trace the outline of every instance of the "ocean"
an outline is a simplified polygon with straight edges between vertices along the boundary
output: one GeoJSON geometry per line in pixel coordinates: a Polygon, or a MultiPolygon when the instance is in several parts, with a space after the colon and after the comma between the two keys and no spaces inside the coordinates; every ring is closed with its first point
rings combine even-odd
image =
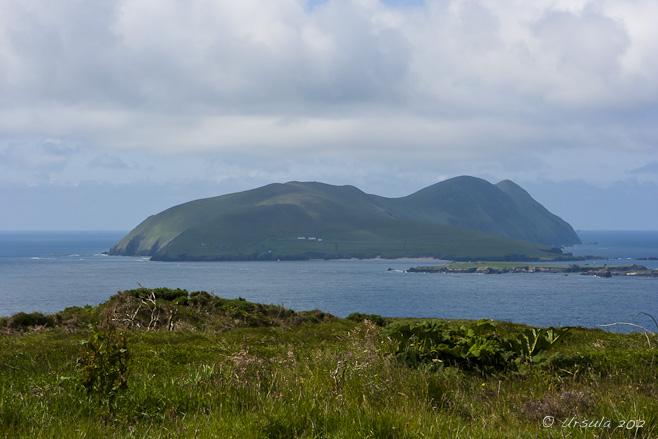
{"type": "MultiPolygon", "coordinates": [[[[192,291],[205,290],[226,298],[242,297],[253,302],[280,304],[296,310],[320,309],[343,318],[354,311],[391,317],[475,319],[488,318],[542,326],[581,326],[590,327],[628,320],[641,311],[658,317],[658,278],[615,277],[606,279],[589,276],[550,274],[504,274],[498,275],[405,273],[408,268],[419,265],[436,265],[443,262],[432,260],[362,260],[259,262],[155,262],[143,257],[121,257],[102,254],[127,233],[123,231],[79,232],[0,232],[0,317],[22,312],[54,313],[71,306],[98,305],[118,291],[140,286],[182,288],[192,291]]],[[[584,245],[564,249],[576,255],[597,255],[612,259],[576,263],[615,264],[639,263],[651,268],[658,268],[658,241],[658,231],[578,231],[584,245]]],[[[632,322],[657,330],[649,318],[642,316],[632,322]]],[[[608,330],[627,331],[632,327],[617,325],[608,330]]]]}

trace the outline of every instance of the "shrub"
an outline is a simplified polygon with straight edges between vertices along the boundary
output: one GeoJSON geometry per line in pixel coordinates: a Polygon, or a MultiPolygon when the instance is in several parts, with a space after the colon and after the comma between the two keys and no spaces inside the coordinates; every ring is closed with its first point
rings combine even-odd
{"type": "Polygon", "coordinates": [[[99,319],[100,309],[103,307],[94,307],[87,305],[83,307],[74,306],[66,308],[55,315],[56,322],[55,323],[71,330],[83,329],[88,328],[90,324],[98,323],[99,319]]]}
{"type": "Polygon", "coordinates": [[[27,313],[21,312],[9,318],[7,323],[7,327],[11,329],[25,329],[29,327],[37,326],[41,326],[45,325],[54,326],[54,320],[52,316],[47,316],[41,313],[36,312],[34,313],[27,313]]]}
{"type": "Polygon", "coordinates": [[[361,322],[367,320],[378,326],[385,326],[386,323],[384,318],[382,316],[375,314],[351,313],[346,319],[351,320],[357,322],[361,322]]]}
{"type": "Polygon", "coordinates": [[[168,301],[186,301],[188,297],[188,291],[183,289],[177,288],[178,289],[160,288],[150,289],[141,287],[143,288],[124,291],[123,293],[139,299],[145,299],[149,297],[153,294],[156,299],[160,299],[168,301]]]}
{"type": "Polygon", "coordinates": [[[94,325],[90,325],[91,333],[87,339],[80,342],[80,353],[78,357],[78,366],[80,370],[80,382],[86,389],[88,393],[94,393],[102,395],[112,400],[117,391],[127,388],[128,365],[129,355],[127,347],[127,340],[124,334],[119,332],[113,325],[109,324],[102,329],[94,325]]]}

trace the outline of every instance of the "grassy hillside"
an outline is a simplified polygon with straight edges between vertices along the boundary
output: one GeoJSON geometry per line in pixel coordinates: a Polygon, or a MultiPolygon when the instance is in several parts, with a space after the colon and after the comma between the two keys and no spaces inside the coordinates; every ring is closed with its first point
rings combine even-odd
{"type": "MultiPolygon", "coordinates": [[[[97,308],[73,308],[37,322],[23,316],[0,319],[0,438],[72,438],[421,438],[469,437],[587,438],[601,437],[654,438],[658,436],[658,364],[655,335],[623,334],[576,328],[540,358],[518,358],[506,366],[492,369],[484,348],[467,362],[429,359],[418,349],[419,361],[413,362],[395,332],[370,322],[381,320],[384,325],[395,321],[361,314],[342,320],[318,312],[298,313],[279,307],[225,299],[203,294],[159,289],[155,302],[160,306],[162,323],[146,330],[152,314],[145,304],[139,314],[144,324],[140,329],[86,329],[85,322],[101,323],[105,317],[134,310],[139,296],[148,303],[149,291],[130,291],[97,308]],[[174,331],[166,330],[170,310],[178,309],[174,331]],[[89,377],[115,379],[116,386],[103,387],[89,377]],[[90,344],[100,349],[96,360],[89,361],[90,344]],[[112,372],[121,368],[124,381],[112,372]]],[[[466,336],[464,344],[486,337],[491,342],[550,332],[505,322],[436,321],[421,326],[415,319],[396,320],[400,328],[440,329],[452,337],[493,327],[490,334],[466,336]]]]}
{"type": "Polygon", "coordinates": [[[579,239],[569,224],[557,216],[548,211],[544,206],[537,202],[522,188],[509,180],[505,180],[496,184],[496,187],[509,196],[523,214],[525,223],[523,229],[523,236],[517,236],[518,238],[534,242],[573,244],[580,244],[579,239]]]}
{"type": "Polygon", "coordinates": [[[369,258],[378,257],[391,258],[407,256],[440,258],[445,259],[545,259],[559,256],[549,247],[466,230],[456,227],[396,220],[351,210],[340,209],[327,202],[316,206],[275,204],[255,207],[233,214],[223,215],[217,219],[187,230],[173,240],[158,254],[154,256],[154,260],[263,260],[323,258],[369,258]]]}
{"type": "Polygon", "coordinates": [[[247,206],[255,205],[295,191],[294,187],[281,184],[272,184],[264,187],[248,191],[211,198],[197,200],[175,206],[156,215],[151,216],[141,223],[112,248],[112,252],[117,254],[134,255],[150,255],[155,254],[183,231],[204,223],[218,214],[227,214],[241,209],[247,206]]]}
{"type": "Polygon", "coordinates": [[[403,198],[390,200],[391,210],[400,218],[420,220],[440,224],[448,224],[471,230],[475,230],[486,233],[550,245],[564,245],[580,243],[579,239],[569,224],[552,214],[517,185],[508,180],[493,185],[482,179],[471,177],[456,177],[436,184],[403,198]]]}
{"type": "Polygon", "coordinates": [[[507,259],[511,257],[532,260],[555,256],[550,246],[528,243],[553,241],[574,242],[566,231],[573,231],[568,224],[553,221],[553,216],[528,196],[524,198],[515,192],[513,198],[486,181],[469,177],[461,177],[437,184],[407,197],[391,199],[369,195],[351,186],[332,186],[327,184],[294,182],[270,185],[249,191],[185,203],[148,218],[111,249],[111,255],[148,255],[161,260],[288,259],[323,258],[431,256],[455,259],[507,259]]]}

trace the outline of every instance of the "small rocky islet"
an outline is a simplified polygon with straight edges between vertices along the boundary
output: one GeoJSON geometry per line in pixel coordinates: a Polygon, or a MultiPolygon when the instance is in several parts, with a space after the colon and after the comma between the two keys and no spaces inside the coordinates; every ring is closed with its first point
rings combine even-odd
{"type": "Polygon", "coordinates": [[[630,264],[618,266],[598,265],[580,265],[576,264],[562,265],[553,265],[518,263],[478,261],[480,262],[460,262],[437,266],[420,266],[411,268],[406,272],[417,273],[465,273],[488,274],[519,273],[556,273],[568,275],[572,273],[609,278],[615,276],[625,276],[658,277],[658,270],[648,269],[646,266],[638,264],[630,264]]]}

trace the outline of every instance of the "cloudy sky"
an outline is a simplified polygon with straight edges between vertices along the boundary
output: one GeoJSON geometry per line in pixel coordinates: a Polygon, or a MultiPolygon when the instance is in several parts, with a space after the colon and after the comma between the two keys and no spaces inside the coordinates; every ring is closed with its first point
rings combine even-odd
{"type": "Polygon", "coordinates": [[[95,0],[0,0],[0,230],[41,229],[130,229],[148,216],[181,202],[294,180],[356,185],[367,192],[385,196],[403,196],[449,177],[471,174],[494,182],[510,178],[578,229],[658,229],[658,25],[658,3],[654,0],[502,0],[95,0]]]}

